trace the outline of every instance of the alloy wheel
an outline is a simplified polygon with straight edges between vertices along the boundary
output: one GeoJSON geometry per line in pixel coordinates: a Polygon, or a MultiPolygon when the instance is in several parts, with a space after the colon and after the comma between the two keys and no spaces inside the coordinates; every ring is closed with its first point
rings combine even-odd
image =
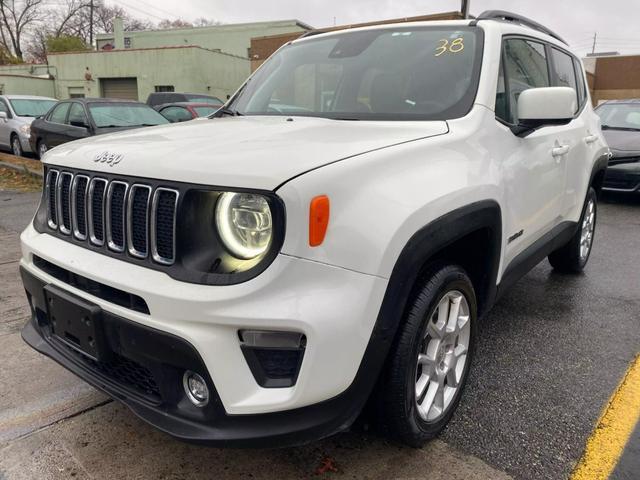
{"type": "Polygon", "coordinates": [[[436,421],[444,415],[461,386],[462,376],[466,366],[471,335],[470,309],[466,298],[461,292],[454,290],[446,293],[439,302],[437,307],[429,319],[418,355],[415,388],[415,398],[419,415],[425,421],[432,422],[436,421]]]}
{"type": "Polygon", "coordinates": [[[22,153],[22,148],[20,142],[20,141],[17,136],[14,135],[13,139],[12,140],[12,151],[13,155],[18,156],[22,156],[23,152],[22,153]]]}
{"type": "Polygon", "coordinates": [[[589,198],[582,224],[580,242],[580,258],[583,262],[588,258],[592,245],[595,226],[596,209],[594,200],[589,198]]]}

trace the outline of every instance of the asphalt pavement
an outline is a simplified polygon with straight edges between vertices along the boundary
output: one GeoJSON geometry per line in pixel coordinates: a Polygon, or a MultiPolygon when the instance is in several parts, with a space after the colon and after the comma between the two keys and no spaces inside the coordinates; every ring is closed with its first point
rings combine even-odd
{"type": "MultiPolygon", "coordinates": [[[[40,194],[0,193],[0,365],[0,479],[45,478],[290,478],[313,477],[370,478],[551,479],[568,478],[604,406],[640,347],[640,199],[614,197],[601,204],[593,255],[583,276],[566,276],[553,273],[545,261],[513,287],[482,323],[472,373],[458,411],[442,437],[420,450],[402,447],[376,435],[359,432],[346,433],[301,447],[276,450],[225,450],[193,446],[178,442],[144,424],[124,407],[108,399],[21,342],[18,331],[29,315],[17,274],[18,232],[30,221],[40,194]]],[[[634,452],[634,445],[628,445],[625,457],[634,452]]]]}

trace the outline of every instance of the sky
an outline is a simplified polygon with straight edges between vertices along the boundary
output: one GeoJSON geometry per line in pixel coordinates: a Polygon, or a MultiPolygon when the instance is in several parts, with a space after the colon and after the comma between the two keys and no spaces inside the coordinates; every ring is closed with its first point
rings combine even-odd
{"type": "MultiPolygon", "coordinates": [[[[202,17],[213,19],[225,23],[234,23],[286,19],[297,19],[317,28],[329,26],[420,15],[459,10],[460,0],[223,0],[122,0],[107,0],[108,4],[120,5],[129,11],[130,15],[156,22],[164,18],[191,20],[202,17]]],[[[507,10],[524,15],[543,24],[567,40],[577,53],[583,55],[592,50],[594,33],[597,32],[596,51],[618,51],[622,53],[640,53],[640,0],[470,0],[470,13],[475,16],[485,10],[496,9],[507,10]]]]}

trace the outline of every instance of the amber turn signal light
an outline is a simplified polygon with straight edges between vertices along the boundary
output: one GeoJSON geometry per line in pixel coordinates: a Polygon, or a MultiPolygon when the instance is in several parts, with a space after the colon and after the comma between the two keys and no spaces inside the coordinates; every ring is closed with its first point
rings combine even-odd
{"type": "Polygon", "coordinates": [[[310,203],[309,228],[309,245],[313,247],[321,245],[323,243],[329,222],[330,212],[330,203],[329,198],[325,195],[313,197],[310,203]]]}

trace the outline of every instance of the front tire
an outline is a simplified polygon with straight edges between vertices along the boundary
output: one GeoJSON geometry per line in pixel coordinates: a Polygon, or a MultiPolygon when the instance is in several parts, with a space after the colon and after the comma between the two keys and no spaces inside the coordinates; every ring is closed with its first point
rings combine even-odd
{"type": "Polygon", "coordinates": [[[383,417],[389,433],[408,445],[419,447],[442,431],[455,411],[467,379],[476,337],[477,305],[473,285],[464,270],[460,266],[448,265],[432,269],[408,306],[407,312],[391,351],[381,387],[383,417]]]}
{"type": "Polygon", "coordinates": [[[14,134],[11,137],[11,151],[14,156],[22,157],[23,155],[23,150],[18,135],[14,134]]]}
{"type": "Polygon", "coordinates": [[[47,151],[48,147],[43,139],[37,142],[37,154],[39,159],[42,159],[47,151]]]}
{"type": "Polygon", "coordinates": [[[579,273],[583,271],[589,259],[591,252],[595,230],[597,217],[597,195],[595,190],[590,187],[585,200],[577,231],[568,243],[550,254],[548,258],[550,263],[555,270],[564,273],[579,273]]]}

